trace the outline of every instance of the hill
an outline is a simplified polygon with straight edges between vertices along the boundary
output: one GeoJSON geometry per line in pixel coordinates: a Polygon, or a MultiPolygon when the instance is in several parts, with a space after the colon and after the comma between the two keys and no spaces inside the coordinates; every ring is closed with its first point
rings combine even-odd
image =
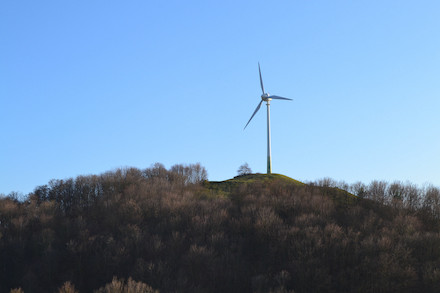
{"type": "Polygon", "coordinates": [[[13,288],[21,288],[26,292],[75,292],[74,287],[80,292],[115,292],[111,288],[131,287],[133,292],[282,292],[440,292],[440,207],[440,190],[429,187],[418,195],[409,185],[386,185],[376,182],[370,186],[356,185],[356,196],[331,184],[305,184],[282,175],[251,174],[220,182],[206,182],[205,170],[200,165],[174,166],[168,170],[158,164],[143,170],[134,168],[120,169],[102,174],[52,181],[35,189],[23,203],[10,197],[0,198],[0,292],[9,292],[13,288]]]}

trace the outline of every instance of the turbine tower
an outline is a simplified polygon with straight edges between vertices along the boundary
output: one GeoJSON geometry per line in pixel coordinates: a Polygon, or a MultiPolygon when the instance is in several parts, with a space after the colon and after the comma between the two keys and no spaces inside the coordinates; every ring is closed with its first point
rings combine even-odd
{"type": "Polygon", "coordinates": [[[244,128],[245,129],[253,118],[260,108],[263,101],[265,101],[267,106],[267,174],[271,174],[272,170],[271,151],[271,143],[270,122],[270,101],[274,99],[283,100],[293,100],[291,99],[282,97],[274,95],[270,95],[270,94],[265,92],[263,84],[260,66],[258,62],[259,71],[260,83],[262,91],[261,100],[256,109],[249,120],[244,128]]]}

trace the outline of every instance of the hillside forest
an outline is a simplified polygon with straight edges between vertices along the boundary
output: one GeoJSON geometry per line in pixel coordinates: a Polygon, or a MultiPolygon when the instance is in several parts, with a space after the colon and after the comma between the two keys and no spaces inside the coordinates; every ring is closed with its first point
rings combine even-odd
{"type": "Polygon", "coordinates": [[[336,182],[328,178],[306,184],[281,176],[247,174],[225,182],[208,182],[206,169],[199,164],[173,166],[169,169],[158,163],[146,169],[124,168],[104,173],[48,182],[21,199],[14,194],[0,196],[0,292],[131,292],[294,292],[298,293],[335,292],[440,292],[440,190],[433,186],[418,187],[410,183],[375,181],[368,184],[336,182]]]}

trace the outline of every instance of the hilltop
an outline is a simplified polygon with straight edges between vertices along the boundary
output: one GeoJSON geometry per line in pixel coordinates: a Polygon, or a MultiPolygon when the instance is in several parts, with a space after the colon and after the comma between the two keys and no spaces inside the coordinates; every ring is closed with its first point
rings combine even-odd
{"type": "Polygon", "coordinates": [[[273,174],[267,174],[255,173],[253,174],[247,174],[234,177],[234,178],[222,181],[207,181],[203,182],[203,186],[220,194],[226,195],[230,195],[239,190],[240,189],[245,189],[250,187],[265,188],[269,188],[275,186],[285,188],[304,188],[310,190],[318,189],[321,193],[331,197],[336,203],[343,204],[353,203],[359,199],[356,196],[349,192],[340,188],[334,187],[315,186],[314,184],[307,184],[289,177],[285,175],[272,173],[273,174]]]}
{"type": "Polygon", "coordinates": [[[222,181],[205,181],[204,186],[209,189],[222,191],[228,193],[243,185],[258,184],[273,184],[273,183],[291,186],[305,186],[305,184],[301,182],[284,175],[278,174],[266,174],[256,173],[254,174],[247,174],[234,177],[234,178],[222,181]]]}
{"type": "Polygon", "coordinates": [[[225,183],[229,182],[240,183],[266,182],[271,181],[278,181],[278,182],[301,186],[305,185],[305,184],[297,180],[296,180],[284,175],[274,173],[270,174],[254,173],[256,174],[250,174],[240,175],[228,180],[222,181],[211,181],[211,183],[225,183]]]}

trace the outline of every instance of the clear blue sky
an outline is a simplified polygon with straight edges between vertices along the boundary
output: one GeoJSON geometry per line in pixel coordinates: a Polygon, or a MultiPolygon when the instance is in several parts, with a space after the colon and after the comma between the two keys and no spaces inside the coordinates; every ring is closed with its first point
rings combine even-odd
{"type": "Polygon", "coordinates": [[[254,172],[266,172],[266,114],[263,106],[244,132],[243,128],[261,99],[257,63],[261,63],[264,84],[267,92],[295,99],[291,101],[273,101],[271,109],[273,170],[299,180],[310,181],[326,177],[349,182],[379,180],[440,184],[440,1],[367,0],[353,1],[107,1],[1,1],[0,7],[0,194],[16,191],[26,194],[51,179],[61,179],[103,172],[126,166],[145,168],[158,161],[169,167],[177,163],[200,163],[208,169],[209,180],[223,180],[235,176],[239,166],[246,161],[254,172]]]}

